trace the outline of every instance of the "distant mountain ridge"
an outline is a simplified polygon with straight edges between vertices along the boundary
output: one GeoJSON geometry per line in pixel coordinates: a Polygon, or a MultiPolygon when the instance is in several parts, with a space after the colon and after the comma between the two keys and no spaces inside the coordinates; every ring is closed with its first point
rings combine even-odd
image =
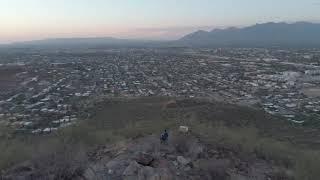
{"type": "Polygon", "coordinates": [[[147,40],[125,39],[121,39],[110,37],[90,37],[88,38],[56,38],[39,40],[35,40],[22,42],[18,42],[10,44],[9,46],[14,47],[32,47],[53,48],[58,48],[83,47],[87,48],[102,47],[138,47],[153,46],[158,43],[157,41],[147,40]]]}
{"type": "Polygon", "coordinates": [[[201,30],[187,35],[177,41],[177,43],[181,45],[192,46],[247,46],[253,47],[266,46],[315,46],[320,47],[320,24],[305,22],[298,22],[290,24],[288,23],[277,23],[271,22],[269,23],[257,24],[252,26],[241,28],[235,28],[235,27],[224,29],[215,29],[211,31],[205,31],[201,30]]]}
{"type": "Polygon", "coordinates": [[[214,29],[211,31],[200,30],[187,35],[177,40],[165,41],[130,39],[121,39],[110,37],[77,38],[64,38],[48,39],[13,43],[9,45],[4,45],[2,46],[17,47],[64,48],[66,47],[70,48],[79,47],[88,47],[92,48],[97,47],[186,47],[257,47],[320,47],[320,24],[307,22],[285,23],[278,23],[271,22],[267,23],[259,24],[242,28],[233,27],[224,29],[214,29]]]}

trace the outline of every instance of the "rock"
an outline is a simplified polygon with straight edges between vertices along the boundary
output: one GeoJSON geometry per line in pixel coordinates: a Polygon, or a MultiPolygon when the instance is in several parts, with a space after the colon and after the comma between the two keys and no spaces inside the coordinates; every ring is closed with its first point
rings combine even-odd
{"type": "Polygon", "coordinates": [[[187,126],[180,126],[179,128],[179,132],[184,133],[188,133],[189,131],[189,127],[187,126]]]}
{"type": "Polygon", "coordinates": [[[97,178],[95,172],[93,170],[89,169],[85,170],[85,171],[83,175],[84,178],[87,179],[96,179],[97,178]]]}
{"type": "Polygon", "coordinates": [[[204,150],[203,146],[202,146],[198,144],[194,144],[196,145],[192,145],[190,148],[189,152],[189,156],[193,158],[194,159],[202,158],[204,155],[204,150]]]}
{"type": "Polygon", "coordinates": [[[177,157],[174,155],[167,155],[167,159],[172,160],[176,160],[177,157]]]}
{"type": "Polygon", "coordinates": [[[13,171],[15,173],[20,173],[29,172],[33,171],[33,168],[29,166],[18,166],[20,167],[16,167],[13,171]]]}
{"type": "Polygon", "coordinates": [[[139,180],[173,180],[173,176],[170,171],[166,168],[155,169],[151,167],[147,166],[145,166],[141,169],[140,169],[138,177],[139,180]]]}
{"type": "Polygon", "coordinates": [[[126,149],[124,148],[122,149],[121,149],[114,155],[117,156],[118,156],[124,153],[125,153],[126,149]]]}
{"type": "Polygon", "coordinates": [[[152,162],[154,159],[155,158],[151,155],[143,152],[139,152],[134,159],[140,164],[145,166],[149,166],[152,162]]]}
{"type": "Polygon", "coordinates": [[[36,173],[36,169],[34,167],[32,163],[28,162],[24,162],[14,167],[10,170],[6,172],[4,170],[3,173],[4,175],[1,174],[2,173],[0,169],[0,178],[0,179],[9,180],[21,180],[32,179],[32,176],[36,173]]]}
{"type": "Polygon", "coordinates": [[[192,167],[188,166],[184,168],[184,171],[190,171],[192,169],[190,168],[192,167]]]}
{"type": "Polygon", "coordinates": [[[209,152],[208,153],[209,157],[218,157],[219,156],[219,152],[217,150],[211,149],[207,151],[209,152]]]}
{"type": "Polygon", "coordinates": [[[138,179],[141,180],[150,180],[152,176],[156,173],[155,172],[154,168],[147,166],[145,166],[141,168],[138,173],[138,179]]]}
{"type": "MultiPolygon", "coordinates": [[[[249,180],[253,178],[249,177],[248,177],[244,175],[239,174],[235,174],[231,173],[230,178],[230,180],[246,180],[250,179],[249,180]]],[[[267,180],[269,180],[268,178],[267,180]]]]}
{"type": "Polygon", "coordinates": [[[105,164],[101,163],[96,163],[98,164],[89,165],[87,169],[84,172],[82,176],[83,176],[83,178],[87,180],[92,179],[96,180],[97,179],[101,179],[103,177],[112,177],[115,173],[116,175],[115,171],[112,170],[105,167],[105,164]]]}
{"type": "Polygon", "coordinates": [[[108,172],[108,174],[113,174],[113,170],[109,169],[108,172]]]}
{"type": "Polygon", "coordinates": [[[168,169],[158,169],[156,173],[149,179],[152,180],[173,180],[173,179],[172,175],[168,169]]]}
{"type": "Polygon", "coordinates": [[[107,171],[112,170],[113,172],[113,174],[120,174],[120,176],[129,164],[129,162],[127,160],[115,159],[110,161],[104,166],[109,170],[107,171]]]}
{"type": "Polygon", "coordinates": [[[168,155],[166,153],[162,152],[158,153],[161,154],[158,156],[165,157],[168,155]]]}
{"type": "Polygon", "coordinates": [[[156,168],[166,168],[170,166],[171,165],[171,161],[166,160],[168,159],[163,159],[159,158],[158,160],[158,158],[153,161],[152,162],[150,165],[151,167],[156,168]]]}
{"type": "Polygon", "coordinates": [[[137,163],[136,161],[132,161],[128,167],[127,167],[123,173],[123,176],[134,176],[138,175],[139,169],[141,169],[142,166],[137,163]]]}
{"type": "Polygon", "coordinates": [[[12,169],[10,173],[17,174],[19,173],[30,172],[34,170],[33,164],[29,162],[25,162],[23,163],[18,165],[13,168],[12,169]]]}
{"type": "Polygon", "coordinates": [[[178,166],[178,162],[177,161],[173,161],[174,166],[178,166]]]}
{"type": "Polygon", "coordinates": [[[184,166],[189,164],[190,162],[191,161],[181,156],[179,156],[178,155],[177,160],[180,164],[184,166]]]}

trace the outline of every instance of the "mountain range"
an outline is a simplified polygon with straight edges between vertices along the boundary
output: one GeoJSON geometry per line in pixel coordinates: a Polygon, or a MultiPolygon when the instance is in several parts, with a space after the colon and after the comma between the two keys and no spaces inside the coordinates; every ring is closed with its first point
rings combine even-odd
{"type": "Polygon", "coordinates": [[[152,47],[159,44],[159,42],[157,41],[148,40],[128,39],[122,39],[110,37],[91,37],[89,38],[64,38],[46,39],[29,41],[12,43],[8,46],[15,47],[21,47],[52,48],[79,48],[84,47],[82,48],[111,47],[152,47]]]}
{"type": "Polygon", "coordinates": [[[225,29],[215,29],[211,31],[203,31],[201,30],[187,35],[177,41],[178,44],[190,46],[237,46],[241,47],[246,46],[250,47],[291,46],[320,46],[320,24],[305,22],[299,22],[290,24],[286,23],[277,23],[269,22],[271,23],[257,24],[252,26],[241,28],[237,28],[233,27],[225,29]]]}
{"type": "Polygon", "coordinates": [[[16,47],[57,47],[61,48],[66,47],[173,47],[171,46],[178,47],[184,46],[191,47],[320,47],[320,24],[307,22],[285,23],[278,23],[270,22],[268,23],[258,24],[242,28],[233,27],[224,29],[215,29],[211,31],[206,31],[200,30],[187,35],[178,40],[168,41],[135,40],[123,39],[119,39],[110,37],[82,38],[65,38],[49,39],[14,43],[9,46],[16,47]]]}

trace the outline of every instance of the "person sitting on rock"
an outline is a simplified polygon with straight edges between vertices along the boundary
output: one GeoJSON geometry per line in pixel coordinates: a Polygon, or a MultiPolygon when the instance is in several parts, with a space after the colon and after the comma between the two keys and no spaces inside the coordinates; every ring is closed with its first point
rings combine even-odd
{"type": "Polygon", "coordinates": [[[166,129],[161,135],[160,138],[161,143],[167,143],[169,134],[168,133],[166,129]]]}

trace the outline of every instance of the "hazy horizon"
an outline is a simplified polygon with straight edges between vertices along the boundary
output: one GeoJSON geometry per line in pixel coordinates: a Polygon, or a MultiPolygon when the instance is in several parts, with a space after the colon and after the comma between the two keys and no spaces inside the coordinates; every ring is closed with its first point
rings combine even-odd
{"type": "Polygon", "coordinates": [[[300,21],[319,22],[320,18],[320,1],[314,0],[306,0],[303,2],[297,0],[267,1],[263,1],[245,0],[234,2],[230,0],[225,1],[211,0],[186,0],[182,2],[177,0],[164,0],[160,1],[152,0],[141,0],[137,2],[125,0],[78,0],[77,3],[64,0],[49,1],[37,0],[0,0],[0,44],[6,43],[53,38],[94,37],[108,37],[136,39],[163,40],[170,40],[177,39],[191,32],[198,30],[210,30],[216,28],[224,28],[233,26],[240,27],[252,25],[257,23],[276,22],[295,22],[300,21]]]}

